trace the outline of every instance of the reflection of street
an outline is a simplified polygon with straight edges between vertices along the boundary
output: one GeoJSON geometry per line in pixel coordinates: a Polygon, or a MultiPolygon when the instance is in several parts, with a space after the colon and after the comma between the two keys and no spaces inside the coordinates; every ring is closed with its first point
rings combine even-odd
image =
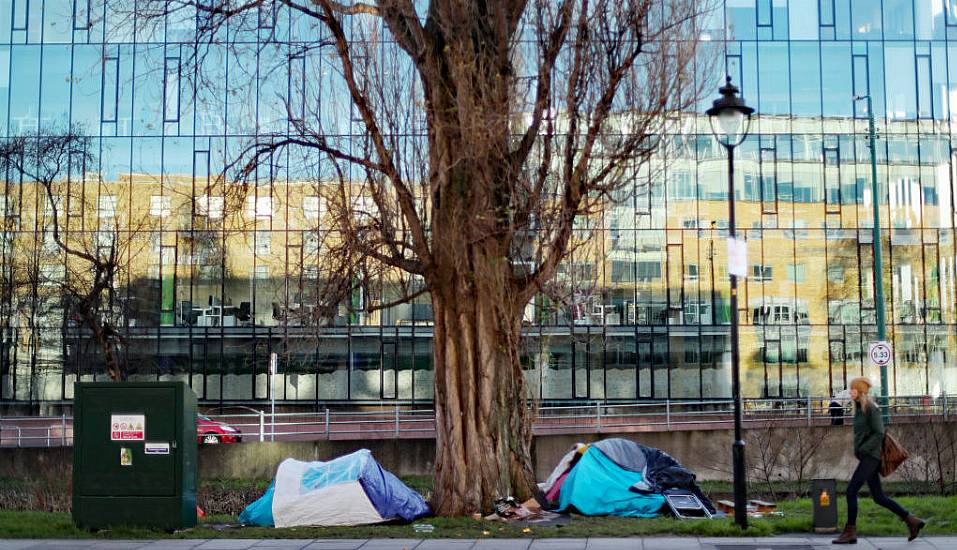
{"type": "MultiPolygon", "coordinates": [[[[333,411],[277,413],[274,424],[270,413],[257,411],[246,414],[208,415],[214,420],[225,422],[242,432],[242,443],[277,440],[283,441],[398,439],[427,439],[435,437],[435,419],[432,411],[389,408],[372,411],[333,411]]],[[[618,433],[705,430],[726,430],[734,426],[730,400],[703,402],[666,402],[635,405],[596,404],[585,406],[539,408],[534,428],[535,435],[618,433]]],[[[823,399],[746,400],[744,418],[747,428],[754,428],[772,425],[781,427],[826,426],[831,424],[833,411],[829,408],[830,400],[823,399]]],[[[73,434],[71,416],[55,417],[5,417],[0,420],[0,447],[50,447],[71,445],[73,434]]],[[[927,397],[899,398],[891,404],[894,423],[927,422],[930,418],[953,417],[957,412],[957,395],[934,399],[927,397]]]]}

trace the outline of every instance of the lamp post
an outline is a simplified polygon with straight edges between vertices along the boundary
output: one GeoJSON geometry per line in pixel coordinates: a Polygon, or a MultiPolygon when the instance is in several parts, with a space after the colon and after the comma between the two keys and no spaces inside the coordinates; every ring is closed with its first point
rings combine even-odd
{"type": "MultiPolygon", "coordinates": [[[[874,266],[875,303],[878,341],[886,341],[886,334],[883,277],[881,238],[879,212],[879,199],[877,177],[876,140],[875,122],[871,95],[854,96],[855,101],[866,100],[869,128],[869,144],[871,160],[871,185],[873,224],[872,231],[874,266]]],[[[884,425],[889,424],[888,389],[888,378],[886,362],[880,366],[881,388],[881,406],[884,425]]]]}
{"type": "MultiPolygon", "coordinates": [[[[718,89],[721,95],[706,112],[709,117],[712,133],[722,146],[726,147],[728,154],[729,245],[736,241],[734,182],[734,149],[744,141],[750,128],[751,116],[755,109],[746,105],[737,88],[731,82],[731,77],[727,75],[725,85],[718,89]]],[[[732,450],[735,521],[743,529],[747,529],[747,495],[745,481],[745,444],[742,433],[742,410],[740,380],[737,293],[737,275],[729,264],[730,286],[732,384],[732,394],[734,405],[734,441],[732,450]]]]}

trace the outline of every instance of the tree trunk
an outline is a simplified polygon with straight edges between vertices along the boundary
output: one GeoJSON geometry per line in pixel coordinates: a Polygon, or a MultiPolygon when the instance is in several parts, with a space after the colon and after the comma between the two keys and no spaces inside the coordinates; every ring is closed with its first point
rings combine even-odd
{"type": "MultiPolygon", "coordinates": [[[[518,298],[510,261],[513,169],[510,154],[509,112],[512,107],[509,44],[514,29],[500,19],[478,15],[462,26],[458,13],[444,13],[444,4],[431,3],[438,24],[426,26],[430,41],[419,67],[424,83],[429,129],[429,179],[432,192],[430,226],[432,255],[427,277],[434,310],[434,346],[436,437],[436,476],[432,502],[434,511],[443,517],[489,511],[496,498],[510,496],[523,500],[531,495],[534,484],[530,452],[532,428],[519,351],[523,305],[518,298]]],[[[482,11],[488,6],[478,3],[473,8],[482,11]]]]}
{"type": "Polygon", "coordinates": [[[116,349],[110,336],[96,318],[96,313],[92,312],[85,312],[84,317],[93,334],[94,339],[100,347],[101,351],[103,352],[106,369],[112,381],[121,381],[125,379],[124,373],[117,358],[116,349]]]}
{"type": "Polygon", "coordinates": [[[502,278],[507,271],[507,261],[489,255],[489,251],[478,245],[463,251],[470,261],[461,263],[473,268],[454,271],[447,284],[433,289],[436,434],[436,477],[432,503],[435,514],[446,516],[487,512],[496,498],[512,495],[522,501],[530,496],[534,481],[530,458],[531,424],[519,354],[521,316],[508,293],[508,286],[502,278]]]}

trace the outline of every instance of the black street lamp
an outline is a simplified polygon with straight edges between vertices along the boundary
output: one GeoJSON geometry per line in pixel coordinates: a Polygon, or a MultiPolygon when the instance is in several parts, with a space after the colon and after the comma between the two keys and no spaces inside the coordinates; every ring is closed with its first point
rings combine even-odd
{"type": "MultiPolygon", "coordinates": [[[[729,211],[729,233],[731,243],[736,240],[734,182],[734,148],[742,143],[748,134],[752,115],[754,109],[746,105],[743,98],[739,96],[739,89],[731,84],[731,77],[727,76],[725,85],[718,90],[721,95],[706,112],[709,118],[713,135],[728,150],[728,189],[729,211]]],[[[740,383],[737,290],[737,276],[729,264],[730,284],[731,333],[732,393],[734,405],[734,440],[732,452],[733,470],[735,522],[743,529],[747,529],[747,497],[745,475],[745,444],[742,433],[742,409],[740,383]]]]}

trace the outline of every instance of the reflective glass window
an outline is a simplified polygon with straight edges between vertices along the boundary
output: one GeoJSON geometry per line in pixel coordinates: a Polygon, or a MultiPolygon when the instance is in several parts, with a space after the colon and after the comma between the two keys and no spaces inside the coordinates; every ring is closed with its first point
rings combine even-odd
{"type": "Polygon", "coordinates": [[[846,43],[823,43],[821,47],[821,58],[823,112],[825,117],[841,116],[845,117],[852,116],[852,67],[850,51],[850,45],[846,43]]]}
{"type": "Polygon", "coordinates": [[[820,116],[821,110],[820,46],[816,43],[792,43],[790,47],[790,68],[791,74],[799,74],[800,78],[796,78],[791,82],[792,98],[791,105],[792,113],[797,116],[820,116]]]}
{"type": "Polygon", "coordinates": [[[888,43],[885,48],[885,78],[887,93],[887,115],[889,119],[913,119],[916,115],[916,106],[917,102],[915,80],[915,58],[913,45],[893,43],[888,43]]]}
{"type": "Polygon", "coordinates": [[[20,46],[11,46],[11,82],[9,128],[12,133],[22,133],[35,132],[38,127],[40,87],[40,62],[41,52],[39,46],[20,46]]]}
{"type": "Polygon", "coordinates": [[[788,3],[788,21],[790,32],[790,38],[793,40],[818,40],[819,21],[818,12],[819,0],[790,0],[788,3]]]}
{"type": "Polygon", "coordinates": [[[779,44],[760,44],[758,53],[759,63],[758,71],[760,83],[759,100],[759,113],[771,115],[786,115],[791,111],[790,98],[790,78],[788,48],[786,43],[779,44]]]}
{"type": "MultiPolygon", "coordinates": [[[[913,0],[883,0],[884,39],[888,40],[911,39],[914,37],[914,23],[913,0]]],[[[880,3],[876,8],[880,11],[880,3]]]]}
{"type": "MultiPolygon", "coordinates": [[[[953,4],[952,0],[914,0],[914,16],[916,31],[916,38],[921,39],[943,39],[946,27],[945,4],[953,4]]],[[[887,21],[887,13],[890,6],[885,1],[885,21],[887,21]]],[[[901,1],[903,0],[896,0],[895,3],[901,1]]]]}
{"type": "MultiPolygon", "coordinates": [[[[880,39],[882,36],[882,14],[881,3],[870,0],[852,0],[851,4],[852,18],[852,28],[855,39],[861,38],[868,39],[880,39]]],[[[911,0],[904,0],[909,4],[911,0]]]]}

